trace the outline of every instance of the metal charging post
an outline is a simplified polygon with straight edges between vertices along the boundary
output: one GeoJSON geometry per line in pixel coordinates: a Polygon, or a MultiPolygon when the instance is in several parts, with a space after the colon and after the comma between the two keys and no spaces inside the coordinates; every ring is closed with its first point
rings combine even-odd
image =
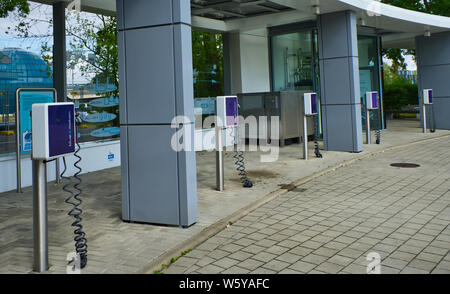
{"type": "Polygon", "coordinates": [[[216,125],[215,129],[216,147],[216,190],[219,191],[223,191],[224,189],[224,172],[223,151],[223,141],[222,132],[223,128],[219,126],[216,125]]]}
{"type": "Polygon", "coordinates": [[[44,272],[48,270],[48,241],[47,218],[47,188],[46,163],[42,160],[37,160],[33,159],[32,166],[33,176],[32,174],[33,188],[32,187],[33,195],[33,225],[34,247],[34,272],[44,272]]]}
{"type": "Polygon", "coordinates": [[[367,105],[367,102],[366,104],[366,144],[371,144],[371,134],[370,117],[370,110],[367,105]]]}
{"type": "Polygon", "coordinates": [[[304,113],[303,131],[303,156],[304,160],[308,160],[308,143],[307,126],[307,115],[305,114],[304,113]]]}
{"type": "Polygon", "coordinates": [[[423,133],[426,134],[427,132],[427,122],[426,109],[426,105],[424,102],[423,107],[423,133]]]}

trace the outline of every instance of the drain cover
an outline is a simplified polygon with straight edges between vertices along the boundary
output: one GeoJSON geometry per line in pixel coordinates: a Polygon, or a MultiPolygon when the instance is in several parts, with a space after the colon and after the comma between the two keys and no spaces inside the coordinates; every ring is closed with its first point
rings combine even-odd
{"type": "Polygon", "coordinates": [[[416,168],[420,167],[420,165],[411,163],[395,163],[391,164],[392,167],[407,168],[416,168]]]}

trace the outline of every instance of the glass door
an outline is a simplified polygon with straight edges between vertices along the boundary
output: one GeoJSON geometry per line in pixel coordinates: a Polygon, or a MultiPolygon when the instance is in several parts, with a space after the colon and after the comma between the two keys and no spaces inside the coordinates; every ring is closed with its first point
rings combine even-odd
{"type": "Polygon", "coordinates": [[[312,91],[318,93],[319,100],[318,131],[319,138],[322,133],[321,127],[320,102],[320,81],[319,68],[318,45],[318,36],[317,29],[310,28],[299,31],[276,35],[271,37],[271,51],[272,85],[273,91],[287,91],[291,90],[306,91],[312,91]]]}
{"type": "Polygon", "coordinates": [[[365,96],[366,92],[373,91],[378,91],[380,98],[380,106],[378,110],[371,111],[371,129],[375,130],[379,130],[383,128],[382,113],[381,85],[380,72],[379,38],[376,36],[360,36],[358,38],[359,69],[360,79],[360,87],[362,122],[364,132],[366,127],[366,111],[365,107],[366,101],[365,96]]]}

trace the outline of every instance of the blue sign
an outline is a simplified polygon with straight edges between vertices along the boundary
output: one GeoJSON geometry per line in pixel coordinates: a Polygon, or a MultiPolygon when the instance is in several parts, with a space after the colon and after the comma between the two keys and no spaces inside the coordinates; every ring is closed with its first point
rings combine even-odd
{"type": "Polygon", "coordinates": [[[215,114],[215,98],[195,98],[194,101],[194,107],[197,108],[201,108],[202,110],[202,114],[215,114]]]}
{"type": "Polygon", "coordinates": [[[21,148],[21,154],[30,154],[32,150],[32,132],[31,113],[32,105],[36,103],[54,103],[56,99],[56,92],[53,90],[45,89],[41,90],[33,89],[21,89],[18,94],[19,96],[19,108],[18,108],[20,115],[20,128],[19,133],[21,148]]]}
{"type": "Polygon", "coordinates": [[[104,112],[102,113],[98,113],[87,115],[83,117],[82,118],[83,121],[90,123],[95,123],[106,122],[111,121],[117,118],[117,115],[109,113],[104,112]]]}
{"type": "Polygon", "coordinates": [[[115,136],[120,134],[120,128],[118,127],[107,127],[105,128],[99,129],[92,132],[91,131],[91,136],[96,137],[103,138],[115,136]]]}
{"type": "Polygon", "coordinates": [[[119,104],[119,98],[117,97],[109,96],[111,97],[107,97],[95,99],[89,102],[89,105],[93,107],[103,108],[110,107],[118,106],[119,104]]]}
{"type": "Polygon", "coordinates": [[[115,157],[114,154],[110,153],[109,155],[108,153],[108,160],[111,162],[113,162],[115,157]]]}

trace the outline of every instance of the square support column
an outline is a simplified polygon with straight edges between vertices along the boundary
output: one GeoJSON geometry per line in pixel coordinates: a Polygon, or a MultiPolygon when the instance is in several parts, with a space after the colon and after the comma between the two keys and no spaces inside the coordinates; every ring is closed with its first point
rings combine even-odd
{"type": "Polygon", "coordinates": [[[66,60],[66,21],[65,12],[66,2],[62,1],[53,4],[53,36],[54,40],[53,51],[53,81],[54,87],[57,91],[57,98],[58,102],[65,102],[67,99],[67,88],[66,83],[67,83],[66,60]]]}
{"type": "Polygon", "coordinates": [[[319,36],[319,54],[322,111],[324,142],[324,148],[327,150],[337,151],[362,152],[362,129],[358,55],[356,14],[350,10],[340,12],[321,15],[318,18],[319,36]]]}
{"type": "Polygon", "coordinates": [[[194,132],[194,117],[192,47],[190,8],[190,2],[186,0],[117,0],[119,64],[120,99],[123,217],[125,221],[161,224],[187,227],[197,222],[197,201],[196,158],[193,146],[187,146],[188,150],[177,151],[185,138],[181,139],[178,132],[180,128],[176,129],[172,127],[172,120],[178,116],[187,117],[182,126],[193,144],[194,132]]]}
{"type": "MultiPolygon", "coordinates": [[[[448,80],[450,75],[450,42],[450,32],[432,34],[431,37],[420,36],[416,38],[416,54],[418,62],[418,76],[419,102],[422,106],[423,98],[423,89],[433,89],[433,105],[428,107],[427,116],[427,126],[442,129],[450,130],[450,84],[448,80]]],[[[423,120],[422,109],[420,106],[421,112],[421,123],[423,127],[423,120]]]]}

